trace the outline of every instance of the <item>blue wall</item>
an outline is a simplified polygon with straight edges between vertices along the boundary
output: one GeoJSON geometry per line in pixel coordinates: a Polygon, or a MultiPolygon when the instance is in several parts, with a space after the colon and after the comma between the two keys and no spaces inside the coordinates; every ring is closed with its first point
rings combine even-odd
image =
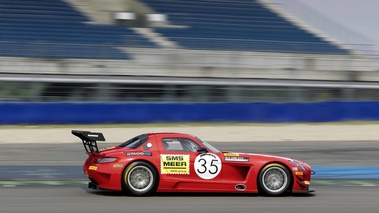
{"type": "Polygon", "coordinates": [[[323,122],[357,120],[379,120],[379,102],[322,102],[318,103],[0,103],[0,124],[60,124],[75,123],[80,124],[103,123],[137,123],[160,122],[209,122],[213,121],[258,122],[323,122]]]}

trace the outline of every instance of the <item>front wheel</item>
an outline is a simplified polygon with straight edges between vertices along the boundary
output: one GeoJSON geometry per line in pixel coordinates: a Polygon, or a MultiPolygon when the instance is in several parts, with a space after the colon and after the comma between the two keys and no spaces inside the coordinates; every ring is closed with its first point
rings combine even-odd
{"type": "Polygon", "coordinates": [[[259,174],[258,180],[258,184],[261,191],[262,192],[267,195],[276,196],[284,195],[290,188],[292,180],[292,177],[288,169],[284,166],[280,164],[274,163],[270,164],[269,164],[262,169],[259,174]]]}
{"type": "Polygon", "coordinates": [[[127,166],[123,173],[122,180],[122,184],[124,192],[130,195],[139,196],[146,196],[151,194],[155,192],[157,188],[158,182],[158,176],[156,171],[154,167],[148,163],[140,161],[137,161],[127,166]]]}

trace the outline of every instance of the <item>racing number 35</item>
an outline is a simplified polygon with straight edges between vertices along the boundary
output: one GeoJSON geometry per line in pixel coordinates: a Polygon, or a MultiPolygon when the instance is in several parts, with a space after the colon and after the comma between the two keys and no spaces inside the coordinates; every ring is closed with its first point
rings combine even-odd
{"type": "Polygon", "coordinates": [[[214,164],[215,160],[216,162],[219,161],[215,159],[211,160],[210,167],[214,167],[213,171],[212,172],[212,168],[210,168],[208,169],[206,165],[207,165],[207,161],[203,158],[201,158],[197,161],[200,163],[201,162],[202,164],[200,165],[204,168],[203,169],[201,172],[200,169],[196,169],[198,173],[203,174],[208,171],[211,174],[215,174],[217,173],[219,169],[217,165],[214,164]]]}
{"type": "Polygon", "coordinates": [[[200,178],[205,179],[212,179],[216,177],[220,172],[222,167],[222,164],[220,158],[216,155],[212,153],[204,153],[197,156],[194,163],[194,168],[196,173],[200,178]]]}

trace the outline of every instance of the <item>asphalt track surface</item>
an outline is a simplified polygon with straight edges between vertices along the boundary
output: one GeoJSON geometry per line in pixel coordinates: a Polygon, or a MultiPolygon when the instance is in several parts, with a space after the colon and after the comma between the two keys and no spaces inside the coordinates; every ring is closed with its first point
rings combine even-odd
{"type": "MultiPolygon", "coordinates": [[[[180,213],[211,212],[261,212],[265,213],[274,212],[320,212],[324,212],[379,213],[379,186],[375,185],[357,186],[335,185],[314,186],[318,190],[312,195],[299,195],[283,197],[264,197],[254,194],[245,195],[233,194],[160,194],[150,197],[129,197],[117,192],[99,191],[94,192],[88,190],[83,186],[22,186],[10,187],[4,186],[0,187],[0,213],[15,212],[41,213],[48,212],[76,212],[81,213],[92,212],[149,212],[162,213],[175,212],[180,213]]],[[[221,150],[241,152],[252,152],[278,155],[295,158],[306,162],[313,166],[364,166],[379,167],[379,142],[371,141],[357,141],[355,142],[288,142],[242,143],[211,143],[221,150]]],[[[86,157],[81,143],[73,144],[6,144],[0,145],[0,166],[35,166],[43,168],[43,166],[81,166],[86,157]]],[[[115,144],[103,143],[100,147],[110,146],[115,144]]]]}
{"type": "Polygon", "coordinates": [[[116,192],[92,192],[79,187],[60,187],[38,188],[32,187],[10,188],[0,188],[1,200],[0,212],[5,213],[18,213],[22,212],[35,213],[61,213],[65,212],[86,213],[122,212],[139,213],[240,213],[250,213],[254,212],[267,213],[281,212],[282,213],[296,213],[300,212],[319,213],[375,213],[379,212],[379,205],[378,201],[379,191],[379,187],[352,187],[320,186],[316,194],[306,196],[302,195],[283,197],[264,197],[253,194],[246,195],[230,194],[159,194],[155,196],[147,197],[128,197],[116,192]]]}

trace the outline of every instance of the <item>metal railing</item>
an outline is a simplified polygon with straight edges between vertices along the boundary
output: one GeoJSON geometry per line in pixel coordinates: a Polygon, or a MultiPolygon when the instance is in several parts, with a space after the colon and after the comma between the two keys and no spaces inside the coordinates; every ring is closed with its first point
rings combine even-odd
{"type": "Polygon", "coordinates": [[[157,84],[117,84],[95,83],[57,83],[35,82],[0,82],[0,101],[3,102],[102,102],[312,102],[335,101],[379,101],[379,85],[371,88],[353,88],[348,86],[342,87],[322,87],[310,86],[304,87],[295,85],[291,86],[258,86],[254,85],[248,86],[244,86],[232,85],[232,80],[230,85],[206,85],[157,84]]]}

